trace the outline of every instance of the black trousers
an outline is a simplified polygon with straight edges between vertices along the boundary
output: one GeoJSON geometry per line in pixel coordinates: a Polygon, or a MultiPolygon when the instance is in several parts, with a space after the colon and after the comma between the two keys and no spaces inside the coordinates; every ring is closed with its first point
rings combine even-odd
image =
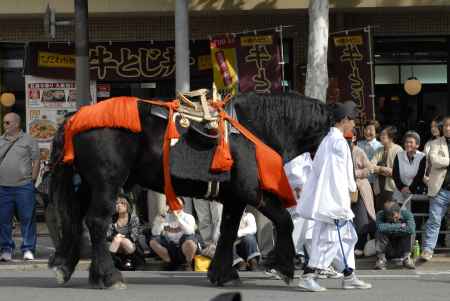
{"type": "Polygon", "coordinates": [[[375,221],[372,220],[369,215],[363,200],[359,197],[358,202],[352,205],[352,210],[355,216],[353,222],[358,235],[358,241],[355,247],[355,249],[359,250],[363,250],[366,243],[369,235],[373,237],[376,231],[376,226],[375,221]]]}
{"type": "Polygon", "coordinates": [[[384,255],[388,258],[404,258],[411,253],[412,245],[412,235],[388,235],[383,233],[377,232],[376,235],[376,250],[377,256],[384,255]]]}

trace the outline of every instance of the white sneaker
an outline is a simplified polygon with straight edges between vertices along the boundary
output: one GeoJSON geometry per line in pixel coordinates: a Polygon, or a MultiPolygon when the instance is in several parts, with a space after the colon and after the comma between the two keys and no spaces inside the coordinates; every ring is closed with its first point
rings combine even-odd
{"type": "Polygon", "coordinates": [[[2,253],[0,257],[0,261],[8,262],[12,260],[12,254],[13,253],[9,252],[6,251],[2,253]]]}
{"type": "Polygon", "coordinates": [[[264,272],[266,273],[264,274],[272,278],[279,280],[281,280],[281,278],[278,273],[275,269],[268,269],[264,272]]]}
{"type": "Polygon", "coordinates": [[[342,288],[345,289],[368,289],[372,288],[372,285],[369,283],[367,283],[357,278],[355,274],[350,274],[352,275],[343,278],[342,283],[342,288]]]}
{"type": "Polygon", "coordinates": [[[343,278],[344,275],[343,274],[338,272],[331,266],[329,268],[325,269],[318,270],[316,274],[317,275],[316,278],[321,279],[328,279],[326,278],[334,279],[338,279],[343,278]]]}
{"type": "Polygon", "coordinates": [[[28,261],[34,260],[34,256],[32,252],[28,250],[28,251],[25,252],[23,256],[23,260],[28,261]]]}
{"type": "Polygon", "coordinates": [[[327,289],[323,287],[320,286],[314,279],[315,275],[306,275],[308,276],[304,276],[300,277],[299,284],[298,283],[299,288],[305,291],[312,292],[319,292],[326,291],[327,289]]]}

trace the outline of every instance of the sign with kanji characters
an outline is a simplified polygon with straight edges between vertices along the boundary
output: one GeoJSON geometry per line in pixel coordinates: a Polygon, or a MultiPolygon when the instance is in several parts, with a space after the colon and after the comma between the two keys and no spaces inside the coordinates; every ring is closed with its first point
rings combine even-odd
{"type": "Polygon", "coordinates": [[[211,41],[211,57],[214,75],[214,82],[220,95],[228,93],[236,94],[238,90],[241,92],[252,92],[261,93],[282,92],[282,87],[281,56],[279,46],[280,41],[278,33],[270,33],[259,35],[248,35],[240,36],[226,35],[214,37],[211,41]]]}
{"type": "Polygon", "coordinates": [[[282,92],[282,78],[280,61],[279,37],[277,33],[263,35],[241,36],[238,50],[239,62],[239,88],[241,92],[248,92],[253,91],[257,93],[261,93],[282,92]]]}
{"type": "Polygon", "coordinates": [[[371,41],[370,28],[362,28],[364,29],[350,31],[332,35],[330,43],[334,54],[336,74],[338,78],[340,99],[343,101],[350,100],[354,101],[358,107],[359,114],[357,122],[358,126],[362,124],[367,120],[375,119],[374,104],[374,100],[372,64],[372,55],[370,45],[371,41]]]}
{"type": "MultiPolygon", "coordinates": [[[[101,43],[91,43],[89,49],[89,57],[91,78],[101,81],[139,81],[169,79],[175,78],[175,50],[173,41],[159,41],[157,42],[123,42],[101,43]]],[[[74,79],[75,73],[75,63],[74,46],[62,43],[32,42],[27,46],[26,74],[43,77],[52,78],[74,79]]],[[[211,77],[211,65],[209,45],[208,41],[191,42],[190,49],[191,56],[190,61],[191,77],[211,77]]]]}

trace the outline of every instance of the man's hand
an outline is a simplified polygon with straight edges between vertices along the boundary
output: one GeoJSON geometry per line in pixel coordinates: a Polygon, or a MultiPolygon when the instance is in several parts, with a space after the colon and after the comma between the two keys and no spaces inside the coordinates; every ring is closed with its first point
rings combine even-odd
{"type": "Polygon", "coordinates": [[[380,167],[380,173],[384,176],[391,176],[392,173],[392,169],[388,167],[380,167]]]}
{"type": "Polygon", "coordinates": [[[408,188],[410,187],[406,187],[406,186],[402,188],[401,191],[403,193],[411,193],[410,189],[408,188]]]}

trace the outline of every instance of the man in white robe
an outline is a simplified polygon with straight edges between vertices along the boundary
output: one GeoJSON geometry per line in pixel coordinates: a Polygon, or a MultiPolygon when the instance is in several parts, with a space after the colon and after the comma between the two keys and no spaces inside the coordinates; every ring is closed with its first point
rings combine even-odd
{"type": "MultiPolygon", "coordinates": [[[[310,153],[306,152],[296,157],[284,165],[284,169],[292,189],[295,192],[298,205],[302,201],[301,193],[311,171],[313,162],[310,153]]],[[[299,256],[304,256],[306,264],[311,253],[312,235],[314,225],[314,221],[300,217],[297,211],[297,207],[292,207],[287,209],[291,215],[293,220],[294,228],[292,236],[296,252],[299,256]]],[[[322,279],[330,278],[335,279],[342,278],[343,274],[336,271],[332,266],[325,269],[316,270],[317,278],[322,279]]]]}
{"type": "MultiPolygon", "coordinates": [[[[296,157],[284,165],[284,169],[290,185],[295,193],[298,205],[300,202],[300,195],[307,178],[311,171],[312,167],[312,161],[310,153],[306,152],[296,157]]],[[[304,251],[310,253],[310,244],[312,237],[312,233],[313,221],[305,219],[299,216],[296,206],[287,209],[291,215],[294,224],[293,239],[295,248],[297,254],[306,255],[304,251]]]]}
{"type": "Polygon", "coordinates": [[[353,130],[356,114],[354,102],[337,103],[333,108],[333,112],[335,123],[321,143],[315,155],[311,172],[302,192],[302,199],[297,209],[300,216],[314,221],[310,258],[304,273],[299,282],[299,287],[308,291],[322,291],[327,290],[314,281],[317,276],[316,271],[328,268],[331,264],[344,274],[342,281],[342,289],[369,289],[371,285],[358,279],[354,273],[355,265],[354,247],[357,241],[357,235],[352,222],[354,215],[351,209],[350,193],[357,191],[350,148],[342,133],[353,130]]]}

